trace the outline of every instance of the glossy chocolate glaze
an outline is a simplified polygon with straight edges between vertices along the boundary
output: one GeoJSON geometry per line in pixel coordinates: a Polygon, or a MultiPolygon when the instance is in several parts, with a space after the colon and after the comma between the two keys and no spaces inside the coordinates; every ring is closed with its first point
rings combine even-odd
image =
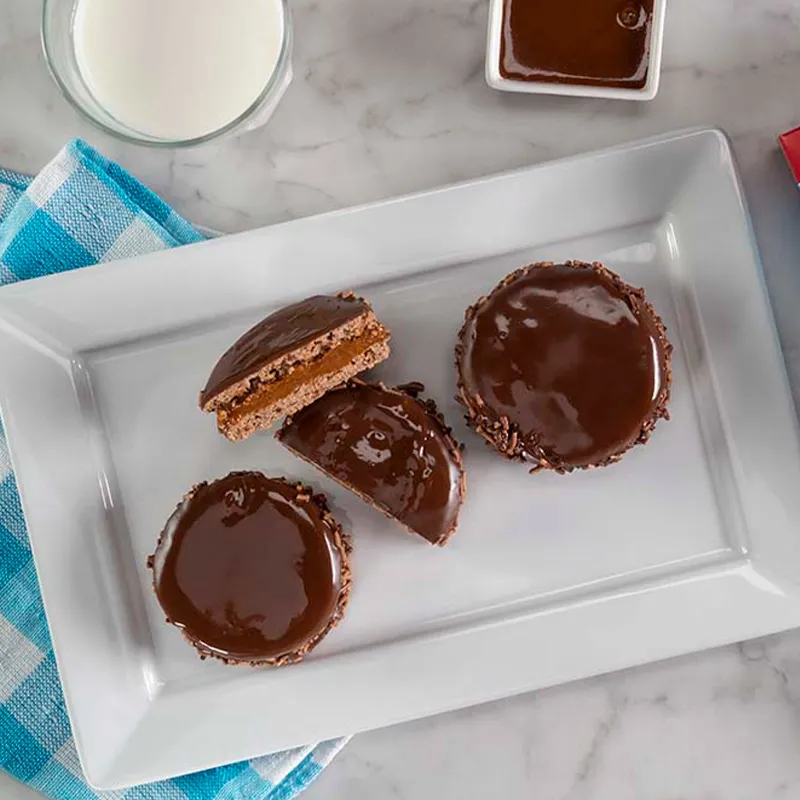
{"type": "Polygon", "coordinates": [[[432,543],[443,544],[455,529],[464,491],[460,452],[431,401],[423,402],[415,396],[421,387],[416,384],[400,389],[390,389],[383,386],[353,382],[346,387],[330,392],[286,422],[276,437],[287,447],[432,543]]]}
{"type": "Polygon", "coordinates": [[[509,276],[488,296],[468,311],[456,353],[460,387],[474,426],[509,457],[521,457],[563,470],[607,463],[616,458],[649,431],[658,416],[666,416],[665,405],[669,390],[669,346],[660,320],[644,300],[643,292],[628,286],[599,264],[534,265],[509,276]]]}
{"type": "Polygon", "coordinates": [[[504,11],[500,61],[500,72],[503,77],[517,80],[640,89],[644,87],[647,77],[650,35],[654,0],[506,0],[504,11]]]}
{"type": "Polygon", "coordinates": [[[246,332],[220,358],[200,395],[200,401],[203,406],[220,393],[237,382],[261,369],[270,362],[353,320],[370,309],[368,304],[362,299],[350,294],[336,295],[318,295],[278,310],[246,332]]]}
{"type": "Polygon", "coordinates": [[[154,568],[156,594],[170,622],[182,628],[186,636],[201,652],[231,661],[262,662],[281,658],[303,650],[324,633],[336,615],[341,575],[337,539],[339,531],[323,504],[305,488],[253,472],[239,472],[209,484],[201,484],[188,495],[170,519],[150,565],[154,568]]]}

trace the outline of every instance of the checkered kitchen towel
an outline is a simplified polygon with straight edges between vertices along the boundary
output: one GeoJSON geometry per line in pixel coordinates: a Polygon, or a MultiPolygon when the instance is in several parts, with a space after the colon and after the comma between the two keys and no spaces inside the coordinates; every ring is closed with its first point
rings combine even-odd
{"type": "MultiPolygon", "coordinates": [[[[15,481],[0,426],[0,767],[44,794],[60,800],[118,800],[288,800],[303,790],[334,757],[347,740],[334,740],[172,780],[117,792],[95,793],[83,781],[64,704],[15,481]]],[[[202,236],[136,179],[79,140],[71,143],[34,179],[0,170],[0,285],[202,240],[202,236]]]]}

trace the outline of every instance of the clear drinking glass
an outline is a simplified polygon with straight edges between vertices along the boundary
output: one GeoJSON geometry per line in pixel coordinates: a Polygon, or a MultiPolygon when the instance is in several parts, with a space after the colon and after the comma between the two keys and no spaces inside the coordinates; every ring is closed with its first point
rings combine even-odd
{"type": "Polygon", "coordinates": [[[281,0],[283,11],[283,32],[280,53],[275,70],[256,101],[239,116],[219,129],[193,139],[177,140],[158,138],[133,129],[122,123],[107,111],[94,97],[84,81],[78,66],[74,44],[74,18],[78,0],[44,0],[41,33],[43,50],[51,74],[66,99],[82,116],[105,132],[130,143],[169,148],[197,145],[259,127],[267,121],[291,81],[292,24],[287,0],[281,0]]]}

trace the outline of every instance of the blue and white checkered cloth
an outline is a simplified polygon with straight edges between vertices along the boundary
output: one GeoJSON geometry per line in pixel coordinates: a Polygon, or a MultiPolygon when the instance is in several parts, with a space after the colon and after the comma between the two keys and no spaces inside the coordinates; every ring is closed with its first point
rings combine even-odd
{"type": "MultiPolygon", "coordinates": [[[[305,789],[346,743],[343,738],[166,781],[116,792],[94,792],[84,782],[74,746],[57,672],[16,484],[0,426],[0,768],[48,796],[62,800],[289,800],[305,789]]],[[[74,140],[34,179],[0,169],[0,285],[199,241],[203,238],[189,223],[119,166],[106,160],[84,142],[74,140]]]]}

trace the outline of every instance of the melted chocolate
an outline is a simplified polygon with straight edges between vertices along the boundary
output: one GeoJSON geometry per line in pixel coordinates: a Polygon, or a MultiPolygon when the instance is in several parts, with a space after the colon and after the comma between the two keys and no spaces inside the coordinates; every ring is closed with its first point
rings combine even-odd
{"type": "Polygon", "coordinates": [[[461,389],[477,428],[490,440],[501,441],[506,454],[540,461],[560,469],[596,465],[620,455],[637,440],[655,415],[665,416],[664,406],[669,388],[669,350],[661,323],[645,302],[642,292],[627,286],[618,277],[598,265],[574,264],[535,265],[512,275],[468,312],[457,353],[461,389]]]}
{"type": "Polygon", "coordinates": [[[506,0],[504,12],[500,62],[500,72],[503,77],[518,80],[554,83],[592,85],[637,89],[643,88],[647,79],[653,0],[521,0],[506,0]]]}
{"type": "Polygon", "coordinates": [[[432,403],[426,404],[409,393],[376,385],[353,383],[343,388],[330,392],[288,420],[277,435],[281,443],[432,543],[443,544],[454,530],[463,497],[463,484],[460,454],[432,403]]]}
{"type": "Polygon", "coordinates": [[[276,311],[241,336],[220,358],[200,396],[200,401],[203,406],[216,396],[237,382],[261,369],[270,362],[294,350],[304,346],[323,335],[355,319],[369,310],[369,306],[363,299],[349,295],[315,296],[276,311]]]}
{"type": "Polygon", "coordinates": [[[308,492],[282,480],[270,479],[259,473],[240,472],[195,488],[172,515],[153,559],[156,594],[170,622],[180,627],[199,650],[232,661],[264,661],[296,653],[325,632],[336,612],[338,588],[335,528],[308,492]]]}

